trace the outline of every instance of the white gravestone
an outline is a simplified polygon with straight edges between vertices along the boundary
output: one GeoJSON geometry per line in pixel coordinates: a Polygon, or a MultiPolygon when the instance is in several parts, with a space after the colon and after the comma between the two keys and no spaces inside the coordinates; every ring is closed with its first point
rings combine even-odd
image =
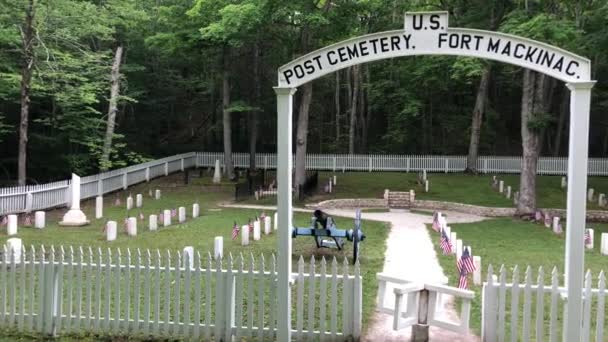
{"type": "Polygon", "coordinates": [[[133,199],[131,195],[130,194],[127,198],[126,203],[126,208],[127,210],[131,210],[133,207],[133,199]]]}
{"type": "Polygon", "coordinates": [[[184,207],[179,207],[178,210],[178,217],[179,223],[184,223],[186,220],[186,208],[184,207]]]}
{"type": "MultiPolygon", "coordinates": [[[[457,259],[459,259],[462,254],[463,248],[463,244],[462,240],[458,239],[456,239],[455,250],[455,254],[457,259]]],[[[455,234],[454,232],[453,234],[455,234]]]]}
{"type": "Polygon", "coordinates": [[[608,233],[602,233],[601,236],[600,253],[603,255],[608,255],[608,233]]]}
{"type": "Polygon", "coordinates": [[[426,181],[427,179],[427,172],[425,168],[423,171],[423,181],[426,181]]]}
{"type": "Polygon", "coordinates": [[[127,234],[130,236],[136,236],[137,234],[137,218],[135,217],[129,217],[127,223],[127,234]]]}
{"type": "Polygon", "coordinates": [[[425,180],[425,192],[427,192],[428,194],[429,190],[429,181],[427,180],[425,180]]]}
{"type": "Polygon", "coordinates": [[[21,262],[21,258],[23,251],[23,247],[22,240],[19,238],[11,238],[6,241],[7,258],[8,257],[7,261],[10,263],[15,262],[13,263],[17,264],[21,262]]]}
{"type": "Polygon", "coordinates": [[[512,198],[511,197],[512,188],[511,186],[507,186],[506,197],[508,199],[512,198]]]}
{"type": "Polygon", "coordinates": [[[241,228],[241,244],[244,246],[249,245],[249,233],[250,233],[249,229],[249,225],[243,225],[241,228]]]}
{"type": "Polygon", "coordinates": [[[160,200],[161,198],[161,190],[157,189],[155,191],[155,198],[156,200],[160,200]]]}
{"type": "Polygon", "coordinates": [[[331,193],[332,193],[333,189],[332,188],[333,183],[332,185],[332,180],[330,179],[328,183],[328,192],[331,193]]]}
{"type": "Polygon", "coordinates": [[[410,190],[409,192],[410,198],[410,203],[413,203],[415,200],[415,194],[414,190],[410,190]]]}
{"type": "Polygon", "coordinates": [[[45,212],[43,211],[36,211],[35,214],[35,228],[36,228],[40,229],[45,228],[45,212]]]}
{"type": "Polygon", "coordinates": [[[557,234],[561,233],[560,228],[560,217],[556,217],[558,216],[554,217],[553,218],[552,227],[552,231],[557,234]]]}
{"type": "Polygon", "coordinates": [[[473,256],[473,262],[475,266],[475,270],[473,274],[473,281],[474,285],[481,285],[481,257],[477,256],[473,256]]]}
{"type": "Polygon", "coordinates": [[[200,215],[200,205],[198,203],[194,203],[192,209],[192,217],[195,218],[199,217],[200,215]]]}
{"type": "Polygon", "coordinates": [[[166,227],[171,225],[171,211],[169,210],[164,210],[163,213],[163,226],[166,227]]]}
{"type": "Polygon", "coordinates": [[[566,188],[567,184],[567,179],[566,177],[562,177],[561,180],[561,186],[562,188],[566,188]]]}
{"type": "Polygon", "coordinates": [[[149,230],[152,231],[156,231],[158,228],[158,216],[156,215],[150,215],[149,218],[149,230]]]}
{"type": "Polygon", "coordinates": [[[277,230],[278,228],[278,213],[275,212],[274,215],[274,219],[273,226],[274,230],[277,230]]]}
{"type": "Polygon", "coordinates": [[[389,189],[385,189],[384,192],[383,198],[384,200],[388,200],[389,194],[389,189]]]}
{"type": "Polygon", "coordinates": [[[600,193],[598,197],[598,205],[602,207],[605,206],[606,200],[605,198],[605,194],[601,193],[600,193]]]}
{"type": "Polygon", "coordinates": [[[587,194],[588,201],[593,201],[594,195],[594,190],[593,188],[589,188],[587,194]]]}
{"type": "Polygon", "coordinates": [[[501,180],[499,182],[499,192],[502,193],[504,192],[504,182],[505,181],[501,180]]]}
{"type": "Polygon", "coordinates": [[[219,160],[216,160],[215,163],[215,169],[213,179],[213,183],[215,184],[219,184],[221,181],[221,177],[220,164],[219,160]]]}
{"type": "Polygon", "coordinates": [[[193,268],[194,260],[194,248],[191,246],[187,246],[183,248],[183,252],[182,257],[183,257],[182,262],[182,266],[184,267],[189,266],[187,267],[191,269],[193,268]]]}
{"type": "MultiPolygon", "coordinates": [[[[446,226],[443,228],[447,237],[450,239],[451,239],[451,227],[447,226],[447,224],[446,222],[446,226]]],[[[454,241],[450,240],[451,243],[454,244],[454,241]]]]}
{"type": "Polygon", "coordinates": [[[221,236],[217,236],[214,240],[214,258],[217,259],[219,258],[220,260],[223,256],[223,237],[221,236]]]}
{"type": "Polygon", "coordinates": [[[102,218],[103,216],[103,198],[102,196],[98,196],[96,197],[95,206],[95,218],[98,219],[102,218]]]}
{"type": "Polygon", "coordinates": [[[106,240],[108,241],[112,241],[116,240],[117,236],[117,222],[115,221],[108,221],[106,225],[106,240]]]}
{"type": "Polygon", "coordinates": [[[253,229],[253,237],[254,241],[260,240],[261,236],[260,222],[261,221],[257,220],[253,222],[254,231],[253,229]]]}
{"type": "Polygon", "coordinates": [[[11,236],[12,235],[16,235],[18,231],[18,219],[17,215],[8,215],[7,234],[7,235],[11,236]]]}
{"type": "Polygon", "coordinates": [[[335,175],[333,175],[333,185],[334,187],[337,183],[337,176],[335,175]]]}
{"type": "Polygon", "coordinates": [[[443,229],[447,228],[447,222],[445,218],[446,217],[441,216],[440,214],[438,219],[440,228],[440,229],[443,228],[443,229]]]}
{"type": "Polygon", "coordinates": [[[67,213],[64,215],[62,220],[59,224],[63,226],[81,226],[85,225],[89,223],[85,215],[80,209],[80,183],[81,185],[80,177],[73,173],[70,187],[71,197],[71,206],[67,213]]]}
{"type": "Polygon", "coordinates": [[[588,228],[587,227],[586,232],[589,236],[589,239],[585,239],[585,247],[588,249],[593,249],[594,243],[594,229],[590,228],[588,228]]]}
{"type": "Polygon", "coordinates": [[[143,198],[142,194],[137,194],[136,197],[136,206],[137,208],[141,208],[143,204],[143,198]]]}
{"type": "Polygon", "coordinates": [[[271,233],[271,218],[268,216],[267,215],[264,219],[264,233],[267,235],[271,233]]]}

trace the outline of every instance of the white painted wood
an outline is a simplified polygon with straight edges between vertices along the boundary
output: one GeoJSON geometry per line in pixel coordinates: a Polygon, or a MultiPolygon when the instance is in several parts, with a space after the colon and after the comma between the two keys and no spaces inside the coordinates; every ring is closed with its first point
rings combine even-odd
{"type": "Polygon", "coordinates": [[[248,245],[249,245],[249,232],[250,234],[249,228],[250,230],[249,225],[243,225],[241,228],[240,234],[241,236],[241,245],[245,246],[248,245]]]}
{"type": "Polygon", "coordinates": [[[596,342],[601,342],[604,338],[605,314],[605,307],[606,285],[606,281],[604,271],[602,270],[599,275],[598,286],[598,295],[596,311],[596,329],[595,336],[596,342]]]}
{"type": "Polygon", "coordinates": [[[478,286],[481,285],[482,274],[481,273],[482,266],[481,261],[481,257],[479,256],[473,256],[473,261],[476,269],[473,273],[473,283],[478,286]]]}
{"type": "Polygon", "coordinates": [[[107,241],[112,241],[116,240],[117,236],[117,222],[115,221],[108,221],[105,228],[106,238],[107,241]]]}
{"type": "Polygon", "coordinates": [[[271,223],[271,219],[269,216],[265,216],[267,217],[264,217],[264,234],[267,235],[271,233],[272,232],[271,223]]]}
{"type": "Polygon", "coordinates": [[[608,255],[608,233],[602,233],[601,236],[600,253],[603,255],[608,255]]]}
{"type": "Polygon", "coordinates": [[[12,235],[16,235],[18,231],[18,220],[17,215],[8,215],[7,231],[7,235],[12,236],[12,235]]]}
{"type": "Polygon", "coordinates": [[[511,300],[511,315],[510,319],[511,327],[511,341],[515,342],[519,341],[519,331],[518,327],[519,317],[519,269],[517,265],[513,268],[512,277],[511,300]]]}
{"type": "Polygon", "coordinates": [[[354,279],[353,292],[354,296],[353,301],[353,336],[355,340],[359,340],[360,336],[361,336],[362,326],[361,327],[362,321],[362,278],[360,273],[360,269],[359,260],[357,260],[354,267],[354,279]]]}
{"type": "Polygon", "coordinates": [[[499,273],[498,303],[497,318],[497,331],[496,331],[498,342],[503,342],[505,339],[505,323],[506,289],[506,268],[502,264],[499,273]]]}
{"type": "Polygon", "coordinates": [[[318,316],[319,325],[320,339],[322,342],[325,338],[327,325],[327,288],[326,262],[325,257],[322,257],[320,265],[320,270],[319,293],[319,318],[318,316]]]}
{"type": "Polygon", "coordinates": [[[236,296],[235,301],[236,308],[235,317],[236,318],[235,323],[236,328],[235,331],[235,336],[236,340],[242,339],[243,315],[243,281],[245,276],[243,271],[244,265],[244,260],[242,252],[237,262],[238,271],[237,269],[237,275],[235,279],[236,296]]]}
{"type": "Polygon", "coordinates": [[[195,218],[199,217],[200,215],[200,205],[198,203],[194,203],[192,209],[192,217],[195,218]]]}
{"type": "Polygon", "coordinates": [[[591,293],[592,285],[592,276],[590,270],[588,270],[585,275],[583,295],[583,301],[582,329],[582,341],[589,341],[590,334],[591,328],[591,313],[593,301],[592,292],[591,293]]]}
{"type": "Polygon", "coordinates": [[[255,263],[254,259],[253,254],[250,254],[249,263],[248,274],[247,301],[247,323],[248,321],[247,328],[248,328],[247,333],[247,337],[251,339],[253,336],[254,307],[255,300],[254,299],[254,263],[255,263]]]}
{"type": "Polygon", "coordinates": [[[537,284],[536,297],[535,295],[536,305],[536,322],[535,333],[536,341],[541,342],[544,340],[544,272],[542,266],[540,266],[538,271],[537,284]]]}
{"type": "Polygon", "coordinates": [[[132,237],[137,236],[137,218],[135,217],[129,217],[127,223],[127,234],[132,237]]]}
{"type": "Polygon", "coordinates": [[[216,236],[214,240],[214,259],[223,258],[223,237],[221,236],[216,236]]]}
{"type": "Polygon", "coordinates": [[[158,216],[153,214],[149,216],[149,230],[152,231],[156,231],[158,228],[158,216]]]}
{"type": "MultiPolygon", "coordinates": [[[[313,298],[316,298],[316,287],[315,268],[316,264],[315,260],[314,255],[310,258],[309,269],[309,283],[308,287],[309,293],[308,299],[309,298],[313,299],[308,301],[308,321],[307,319],[308,327],[308,333],[307,340],[312,341],[314,337],[315,325],[315,306],[316,302],[313,298]]],[[[348,293],[347,295],[346,291],[342,293],[347,299],[348,293]]],[[[346,318],[344,321],[347,322],[346,318]]],[[[344,301],[345,304],[347,301],[344,301]]]]}
{"type": "Polygon", "coordinates": [[[178,210],[178,219],[179,223],[184,223],[186,220],[186,208],[184,207],[179,207],[178,210]]]}
{"type": "Polygon", "coordinates": [[[261,232],[260,225],[260,221],[256,219],[253,223],[253,228],[254,226],[253,233],[253,240],[256,241],[260,240],[261,238],[261,232]]]}
{"type": "Polygon", "coordinates": [[[171,211],[167,209],[166,209],[164,210],[163,211],[163,226],[166,227],[171,225],[171,211]]]}
{"type": "Polygon", "coordinates": [[[531,312],[531,302],[532,288],[531,290],[532,282],[532,272],[530,267],[528,266],[526,270],[524,281],[525,282],[524,293],[523,308],[522,331],[522,341],[530,341],[530,334],[531,312]]]}
{"type": "Polygon", "coordinates": [[[45,212],[43,211],[36,211],[35,214],[35,228],[41,229],[45,228],[45,212]]]}
{"type": "Polygon", "coordinates": [[[555,266],[552,271],[551,278],[551,293],[550,312],[549,335],[549,342],[558,342],[558,335],[557,331],[558,327],[557,323],[558,307],[558,302],[559,292],[558,288],[559,284],[559,277],[558,272],[555,266]]]}
{"type": "Polygon", "coordinates": [[[338,306],[338,294],[337,290],[338,280],[337,276],[338,272],[337,265],[337,261],[335,257],[334,257],[331,264],[331,276],[332,274],[331,283],[331,287],[330,291],[331,299],[330,306],[331,310],[330,317],[330,338],[334,341],[336,338],[338,329],[337,326],[338,314],[337,310],[338,306]]]}
{"type": "Polygon", "coordinates": [[[302,256],[299,257],[297,269],[298,274],[296,279],[296,297],[297,295],[296,303],[296,324],[295,328],[296,330],[295,337],[297,341],[300,341],[303,337],[302,333],[303,329],[303,325],[304,293],[304,261],[302,256]]]}

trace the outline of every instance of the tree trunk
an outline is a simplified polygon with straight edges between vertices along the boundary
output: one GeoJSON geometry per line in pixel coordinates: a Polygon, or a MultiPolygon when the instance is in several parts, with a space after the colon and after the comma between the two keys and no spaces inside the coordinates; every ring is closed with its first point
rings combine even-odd
{"type": "Polygon", "coordinates": [[[489,83],[491,76],[491,65],[487,65],[482,74],[477,93],[476,100],[472,116],[472,122],[471,126],[469,150],[467,160],[467,167],[465,171],[470,173],[477,174],[477,165],[481,127],[483,119],[483,115],[486,109],[489,89],[489,83]]]}
{"type": "Polygon", "coordinates": [[[368,136],[369,138],[369,130],[371,122],[372,110],[371,111],[372,105],[371,107],[370,92],[371,84],[369,66],[365,64],[365,77],[366,81],[365,94],[365,100],[366,104],[365,111],[365,116],[363,121],[362,142],[364,149],[364,153],[368,153],[369,149],[368,136]]]}
{"type": "Polygon", "coordinates": [[[335,114],[336,142],[336,147],[339,146],[340,134],[341,134],[340,125],[340,109],[341,111],[340,102],[340,72],[339,70],[335,72],[335,90],[334,94],[335,108],[335,114]]]}
{"type": "MultiPolygon", "coordinates": [[[[256,148],[258,136],[258,113],[256,108],[250,115],[249,119],[250,137],[249,141],[250,153],[250,171],[255,171],[256,167],[256,148]]],[[[253,74],[254,102],[256,107],[261,108],[260,98],[261,98],[260,72],[259,49],[259,44],[256,40],[254,44],[253,59],[253,74]]]]}
{"type": "Polygon", "coordinates": [[[295,171],[295,178],[294,182],[296,187],[296,198],[300,197],[299,187],[305,183],[305,167],[307,144],[307,140],[310,104],[312,97],[312,83],[309,82],[302,86],[302,93],[298,113],[298,117],[296,139],[296,158],[295,162],[296,166],[295,171]]]}
{"type": "Polygon", "coordinates": [[[356,65],[352,67],[353,76],[352,77],[353,85],[352,92],[351,96],[352,100],[350,104],[350,112],[349,135],[349,154],[355,154],[355,134],[357,111],[357,103],[359,90],[360,66],[356,65]]]}
{"type": "Polygon", "coordinates": [[[231,114],[228,110],[230,103],[230,91],[229,58],[229,52],[227,47],[225,47],[223,54],[222,92],[223,125],[224,158],[226,174],[230,180],[234,180],[235,178],[234,168],[232,158],[231,129],[231,114]]]}
{"type": "Polygon", "coordinates": [[[25,21],[23,27],[21,28],[23,61],[21,73],[20,100],[20,116],[19,135],[18,158],[18,185],[25,185],[27,177],[27,154],[28,132],[29,117],[30,95],[30,90],[34,59],[33,43],[34,33],[33,23],[35,14],[35,4],[34,0],[29,0],[26,12],[25,21]]]}
{"type": "Polygon", "coordinates": [[[558,157],[561,149],[562,135],[566,118],[569,113],[569,90],[564,87],[563,95],[559,110],[559,115],[554,142],[553,149],[553,156],[558,157]]]}
{"type": "Polygon", "coordinates": [[[102,172],[108,170],[110,166],[110,154],[112,146],[112,141],[115,129],[118,100],[120,88],[120,66],[122,58],[123,48],[122,46],[118,46],[115,51],[115,55],[111,70],[111,89],[108,112],[106,132],[105,135],[103,149],[99,167],[102,172]]]}

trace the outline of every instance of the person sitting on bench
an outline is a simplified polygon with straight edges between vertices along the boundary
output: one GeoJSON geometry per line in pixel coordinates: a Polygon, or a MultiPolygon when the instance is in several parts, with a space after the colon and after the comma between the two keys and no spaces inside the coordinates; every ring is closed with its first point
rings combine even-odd
{"type": "Polygon", "coordinates": [[[326,229],[330,229],[334,225],[332,217],[331,217],[327,215],[323,212],[318,209],[314,211],[313,216],[314,216],[316,220],[316,224],[319,224],[322,228],[326,229]]]}

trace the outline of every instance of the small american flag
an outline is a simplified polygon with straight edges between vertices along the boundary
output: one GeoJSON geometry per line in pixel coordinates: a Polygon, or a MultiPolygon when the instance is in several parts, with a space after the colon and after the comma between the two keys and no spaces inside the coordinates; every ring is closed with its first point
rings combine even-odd
{"type": "Polygon", "coordinates": [[[254,225],[252,221],[251,220],[250,218],[248,224],[249,225],[249,229],[250,233],[252,233],[254,229],[254,225]]]}
{"type": "Polygon", "coordinates": [[[238,225],[235,221],[234,224],[232,231],[232,240],[234,240],[238,237],[240,230],[238,225]]]}
{"type": "Polygon", "coordinates": [[[473,260],[469,252],[468,248],[465,248],[461,255],[460,259],[457,260],[457,267],[460,272],[464,271],[466,273],[472,273],[474,272],[476,268],[474,264],[473,260]]]}
{"type": "Polygon", "coordinates": [[[444,230],[442,229],[441,233],[440,246],[443,251],[443,254],[446,255],[451,254],[452,250],[452,245],[444,230]]]}
{"type": "Polygon", "coordinates": [[[177,213],[176,209],[171,209],[171,217],[176,217],[177,213]]]}
{"type": "Polygon", "coordinates": [[[585,229],[584,241],[585,245],[590,244],[591,244],[591,236],[590,231],[589,229],[585,229]]]}
{"type": "Polygon", "coordinates": [[[4,226],[8,224],[8,218],[5,214],[5,216],[2,216],[2,218],[0,224],[4,226]]]}
{"type": "Polygon", "coordinates": [[[440,213],[436,212],[433,214],[433,218],[432,227],[435,231],[439,232],[440,228],[439,219],[439,214],[440,213]]]}
{"type": "Polygon", "coordinates": [[[24,217],[24,226],[31,226],[32,224],[32,220],[31,215],[27,214],[24,217]]]}
{"type": "Polygon", "coordinates": [[[461,271],[460,272],[458,286],[458,288],[463,289],[468,289],[468,284],[467,275],[466,271],[463,270],[461,271]]]}

